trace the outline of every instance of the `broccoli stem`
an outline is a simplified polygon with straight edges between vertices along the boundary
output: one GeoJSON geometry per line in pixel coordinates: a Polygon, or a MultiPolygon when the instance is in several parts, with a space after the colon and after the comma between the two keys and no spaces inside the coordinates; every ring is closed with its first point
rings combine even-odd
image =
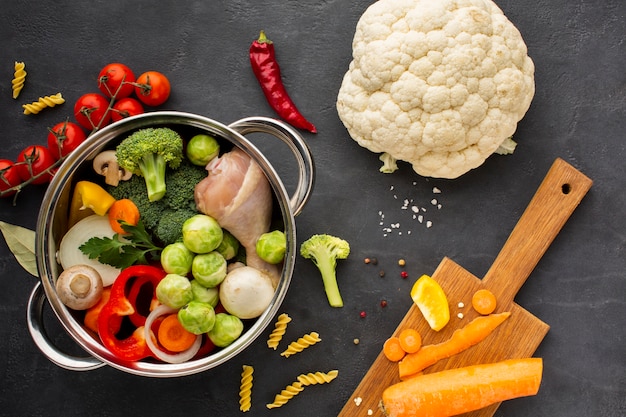
{"type": "Polygon", "coordinates": [[[343,307],[343,301],[339,291],[336,275],[336,262],[334,262],[330,259],[323,259],[324,257],[320,257],[321,259],[315,258],[316,262],[315,263],[321,273],[325,291],[330,305],[333,307],[343,307]]]}
{"type": "Polygon", "coordinates": [[[166,163],[164,157],[155,153],[151,153],[143,156],[143,157],[139,163],[139,167],[146,183],[148,199],[152,202],[160,200],[165,195],[166,189],[165,179],[166,163]]]}

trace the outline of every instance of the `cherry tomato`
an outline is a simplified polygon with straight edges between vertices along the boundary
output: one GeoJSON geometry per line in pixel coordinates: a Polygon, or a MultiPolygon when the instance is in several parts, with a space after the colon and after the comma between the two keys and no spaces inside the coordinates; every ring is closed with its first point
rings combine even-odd
{"type": "MultiPolygon", "coordinates": [[[[53,155],[47,147],[38,145],[32,145],[27,147],[18,155],[17,162],[19,162],[15,166],[22,181],[28,180],[32,177],[37,176],[45,171],[53,165],[56,161],[53,155]],[[30,162],[31,169],[29,169],[29,162],[30,162]]],[[[32,184],[43,184],[50,181],[52,174],[48,173],[40,176],[36,179],[32,181],[32,184]]]]}
{"type": "Polygon", "coordinates": [[[107,65],[100,71],[98,79],[98,87],[103,94],[108,97],[114,96],[118,99],[130,96],[134,91],[134,83],[136,79],[134,74],[128,66],[120,63],[112,63],[107,65]]]}
{"type": "Polygon", "coordinates": [[[114,122],[121,120],[127,117],[133,116],[144,113],[144,109],[142,104],[137,100],[133,98],[127,97],[119,100],[114,103],[111,114],[111,117],[114,122]]]}
{"type": "Polygon", "coordinates": [[[76,102],[74,108],[75,117],[78,123],[85,128],[90,131],[96,128],[100,128],[106,126],[110,121],[111,115],[109,110],[108,112],[109,99],[98,93],[87,93],[80,97],[76,102]]]}
{"type": "Polygon", "coordinates": [[[149,106],[158,106],[164,103],[169,97],[171,90],[170,82],[166,76],[159,72],[155,71],[149,71],[140,75],[136,80],[135,93],[141,102],[149,106]]]}
{"type": "Polygon", "coordinates": [[[47,138],[48,148],[57,161],[61,156],[66,156],[74,150],[86,139],[86,135],[82,128],[78,124],[67,121],[57,124],[49,130],[49,133],[47,138]]]}
{"type": "MultiPolygon", "coordinates": [[[[11,160],[5,159],[0,159],[0,192],[3,192],[20,184],[22,181],[17,168],[11,160]]],[[[1,196],[6,197],[14,195],[16,191],[12,191],[5,194],[1,196]]]]}

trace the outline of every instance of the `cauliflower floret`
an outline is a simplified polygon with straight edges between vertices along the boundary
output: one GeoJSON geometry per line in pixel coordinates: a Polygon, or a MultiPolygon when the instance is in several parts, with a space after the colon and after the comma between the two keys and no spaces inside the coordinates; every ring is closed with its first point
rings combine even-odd
{"type": "Polygon", "coordinates": [[[431,177],[455,178],[480,165],[510,137],[527,111],[534,95],[534,66],[520,33],[492,0],[379,0],[368,8],[358,22],[353,42],[353,59],[344,77],[337,99],[338,114],[353,139],[362,146],[373,152],[387,154],[395,159],[409,162],[418,174],[431,177]]]}

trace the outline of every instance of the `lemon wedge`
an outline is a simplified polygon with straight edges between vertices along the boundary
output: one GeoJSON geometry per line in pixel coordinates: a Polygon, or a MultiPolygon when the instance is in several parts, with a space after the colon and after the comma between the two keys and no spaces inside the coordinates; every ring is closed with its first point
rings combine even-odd
{"type": "Polygon", "coordinates": [[[450,316],[448,301],[445,293],[439,284],[434,279],[427,275],[422,275],[415,283],[412,288],[410,294],[412,299],[419,309],[431,328],[436,331],[441,330],[449,322],[450,316]]]}

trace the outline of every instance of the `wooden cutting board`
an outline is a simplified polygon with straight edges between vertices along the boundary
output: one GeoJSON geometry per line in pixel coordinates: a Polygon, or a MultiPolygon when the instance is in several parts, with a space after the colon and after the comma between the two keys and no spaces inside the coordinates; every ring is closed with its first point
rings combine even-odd
{"type": "MultiPolygon", "coordinates": [[[[477,316],[471,306],[472,293],[481,288],[487,288],[496,295],[498,303],[497,312],[511,311],[511,316],[483,341],[464,352],[428,368],[423,372],[427,373],[474,364],[494,362],[507,359],[528,357],[532,356],[549,329],[548,325],[514,302],[514,298],[551,243],[592,185],[592,180],[561,159],[557,159],[554,163],[489,270],[482,281],[447,257],[442,260],[432,276],[441,286],[448,297],[451,319],[447,326],[439,332],[432,331],[414,304],[394,332],[396,336],[403,328],[414,328],[420,331],[424,344],[439,343],[449,338],[455,329],[463,326],[477,316]]],[[[383,416],[378,407],[384,388],[400,381],[397,364],[387,360],[381,352],[341,411],[338,417],[383,416]]],[[[492,417],[499,405],[494,405],[465,415],[467,417],[492,417]]]]}

